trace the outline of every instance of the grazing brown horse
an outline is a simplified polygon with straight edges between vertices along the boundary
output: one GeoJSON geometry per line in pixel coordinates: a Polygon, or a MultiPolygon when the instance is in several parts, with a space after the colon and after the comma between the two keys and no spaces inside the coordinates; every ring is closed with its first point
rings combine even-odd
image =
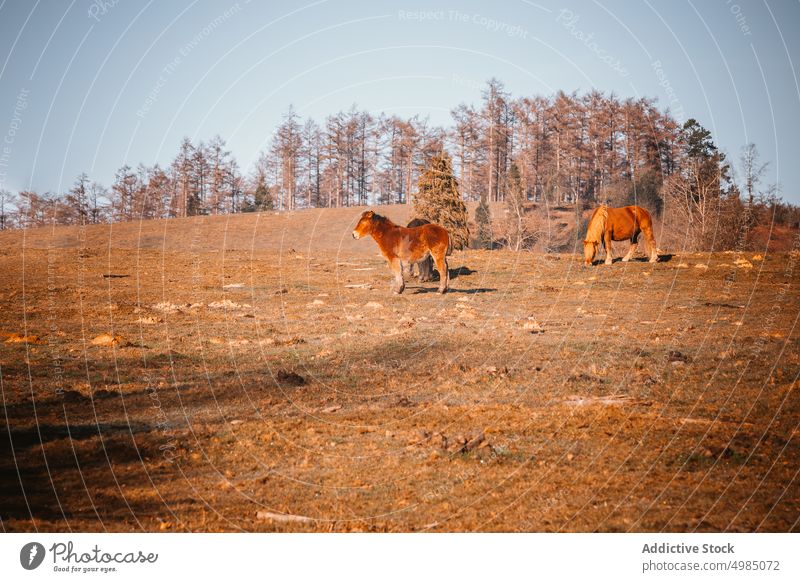
{"type": "Polygon", "coordinates": [[[639,235],[643,232],[651,264],[658,260],[656,243],[653,234],[652,220],[649,213],[643,208],[636,206],[628,206],[620,208],[609,208],[606,204],[596,208],[591,217],[584,242],[584,253],[586,266],[590,266],[598,252],[598,248],[601,243],[605,247],[606,253],[605,264],[610,265],[613,261],[611,242],[616,241],[630,240],[631,245],[628,252],[622,260],[626,262],[630,260],[636,249],[639,235]]]}
{"type": "MultiPolygon", "coordinates": [[[[409,267],[409,276],[414,277],[414,267],[416,266],[418,270],[418,278],[420,282],[428,282],[433,280],[433,260],[429,254],[421,261],[417,263],[411,263],[409,267]]],[[[428,220],[420,218],[414,218],[405,226],[408,228],[413,228],[422,226],[428,224],[432,224],[428,220]]]]}
{"type": "Polygon", "coordinates": [[[445,228],[436,224],[427,224],[412,228],[403,227],[395,224],[388,218],[376,214],[372,211],[364,211],[352,234],[355,239],[371,235],[376,242],[395,276],[395,293],[400,294],[404,291],[403,264],[416,263],[431,255],[440,274],[439,294],[447,291],[449,278],[446,256],[450,243],[449,234],[445,228]]]}

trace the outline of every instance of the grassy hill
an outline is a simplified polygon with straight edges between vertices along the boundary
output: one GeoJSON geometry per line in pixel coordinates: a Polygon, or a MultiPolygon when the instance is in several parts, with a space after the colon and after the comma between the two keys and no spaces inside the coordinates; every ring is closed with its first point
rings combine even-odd
{"type": "MultiPolygon", "coordinates": [[[[800,370],[800,255],[792,254],[679,253],[657,265],[639,261],[583,269],[578,255],[469,250],[451,255],[451,293],[438,296],[435,283],[409,282],[402,296],[389,293],[390,274],[373,241],[350,238],[361,208],[346,208],[15,231],[0,233],[0,381],[4,412],[0,426],[0,523],[4,531],[537,531],[786,531],[797,528],[800,450],[796,445],[800,400],[795,384],[800,370]]],[[[380,208],[398,223],[408,219],[408,207],[380,208]]],[[[556,210],[551,221],[569,225],[568,212],[556,210]]]]}
{"type": "MultiPolygon", "coordinates": [[[[361,255],[372,253],[372,247],[364,242],[353,240],[350,234],[361,213],[369,208],[387,216],[399,224],[405,225],[412,216],[412,207],[408,205],[385,205],[376,207],[353,207],[328,209],[307,209],[290,212],[268,212],[213,216],[200,216],[181,219],[135,221],[112,224],[88,225],[82,229],[69,226],[44,227],[27,229],[22,237],[18,231],[0,232],[0,245],[8,249],[24,246],[31,249],[92,247],[99,248],[133,249],[192,250],[199,252],[230,250],[263,250],[276,251],[292,249],[309,253],[317,251],[361,255]]],[[[554,248],[571,248],[571,236],[575,221],[574,211],[567,208],[551,209],[544,229],[554,248]]],[[[500,220],[504,212],[503,203],[489,203],[494,220],[500,220]]],[[[468,203],[469,218],[474,216],[475,203],[468,203]]]]}

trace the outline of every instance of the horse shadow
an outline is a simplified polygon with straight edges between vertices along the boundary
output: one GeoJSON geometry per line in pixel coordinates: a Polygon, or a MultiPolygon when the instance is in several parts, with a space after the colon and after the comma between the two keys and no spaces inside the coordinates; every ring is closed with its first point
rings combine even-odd
{"type": "MultiPolygon", "coordinates": [[[[455,268],[449,268],[448,271],[449,279],[452,280],[457,278],[460,276],[468,276],[476,273],[478,271],[473,270],[466,266],[462,266],[455,268]]],[[[439,281],[440,277],[439,273],[437,269],[433,268],[431,281],[439,281]]]]}
{"type": "MultiPolygon", "coordinates": [[[[456,293],[460,293],[469,295],[496,292],[497,288],[485,288],[463,289],[455,289],[449,288],[446,294],[456,293]]],[[[438,293],[438,287],[421,287],[414,290],[413,295],[432,293],[438,293]]]]}
{"type": "Polygon", "coordinates": [[[468,276],[473,274],[477,272],[476,270],[473,270],[466,266],[460,266],[460,267],[448,269],[449,279],[452,280],[457,278],[460,276],[468,276]]]}
{"type": "MultiPolygon", "coordinates": [[[[663,263],[670,262],[674,256],[673,254],[659,254],[657,263],[663,263]]],[[[627,262],[634,263],[649,263],[649,257],[634,257],[627,262]]],[[[595,266],[604,264],[604,259],[599,259],[592,262],[592,266],[595,266]]],[[[612,259],[612,264],[622,262],[622,257],[616,257],[612,259]]]]}

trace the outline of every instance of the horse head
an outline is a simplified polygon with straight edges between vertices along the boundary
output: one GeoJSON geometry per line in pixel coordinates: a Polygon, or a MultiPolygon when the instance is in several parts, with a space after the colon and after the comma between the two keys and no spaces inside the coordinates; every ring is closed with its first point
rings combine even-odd
{"type": "Polygon", "coordinates": [[[359,239],[370,234],[372,229],[372,222],[376,214],[372,211],[364,211],[362,214],[360,219],[352,233],[354,239],[359,239]]]}
{"type": "Polygon", "coordinates": [[[585,266],[591,266],[594,259],[598,251],[599,241],[595,241],[583,240],[584,250],[585,266]]]}

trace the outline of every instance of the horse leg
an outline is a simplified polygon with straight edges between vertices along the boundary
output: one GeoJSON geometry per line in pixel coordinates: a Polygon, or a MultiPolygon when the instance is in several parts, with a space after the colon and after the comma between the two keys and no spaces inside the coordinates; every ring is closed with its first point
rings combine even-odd
{"type": "Polygon", "coordinates": [[[449,276],[448,266],[446,258],[446,249],[444,249],[435,255],[435,263],[440,275],[440,282],[438,290],[439,293],[444,293],[448,290],[449,276]]]}
{"type": "Polygon", "coordinates": [[[648,214],[641,226],[641,231],[644,235],[645,243],[647,249],[647,253],[650,257],[649,262],[654,263],[658,261],[658,251],[655,239],[653,233],[653,224],[648,214]]]}
{"type": "Polygon", "coordinates": [[[658,261],[658,252],[656,242],[653,236],[652,232],[646,234],[645,239],[648,249],[650,257],[649,262],[654,263],[658,261]]]}
{"type": "Polygon", "coordinates": [[[395,285],[393,289],[394,293],[401,294],[404,290],[403,265],[399,258],[393,258],[389,264],[391,269],[395,276],[395,285]]]}
{"type": "Polygon", "coordinates": [[[638,242],[638,232],[630,240],[630,246],[629,250],[622,260],[624,262],[628,262],[633,256],[636,250],[638,242]]]}
{"type": "Polygon", "coordinates": [[[430,255],[426,255],[424,259],[418,264],[418,268],[420,275],[420,281],[424,282],[428,282],[433,280],[433,260],[430,255]]]}
{"type": "Polygon", "coordinates": [[[605,263],[607,265],[611,265],[613,262],[612,248],[611,241],[611,234],[607,231],[604,235],[604,244],[606,252],[605,263]]]}

